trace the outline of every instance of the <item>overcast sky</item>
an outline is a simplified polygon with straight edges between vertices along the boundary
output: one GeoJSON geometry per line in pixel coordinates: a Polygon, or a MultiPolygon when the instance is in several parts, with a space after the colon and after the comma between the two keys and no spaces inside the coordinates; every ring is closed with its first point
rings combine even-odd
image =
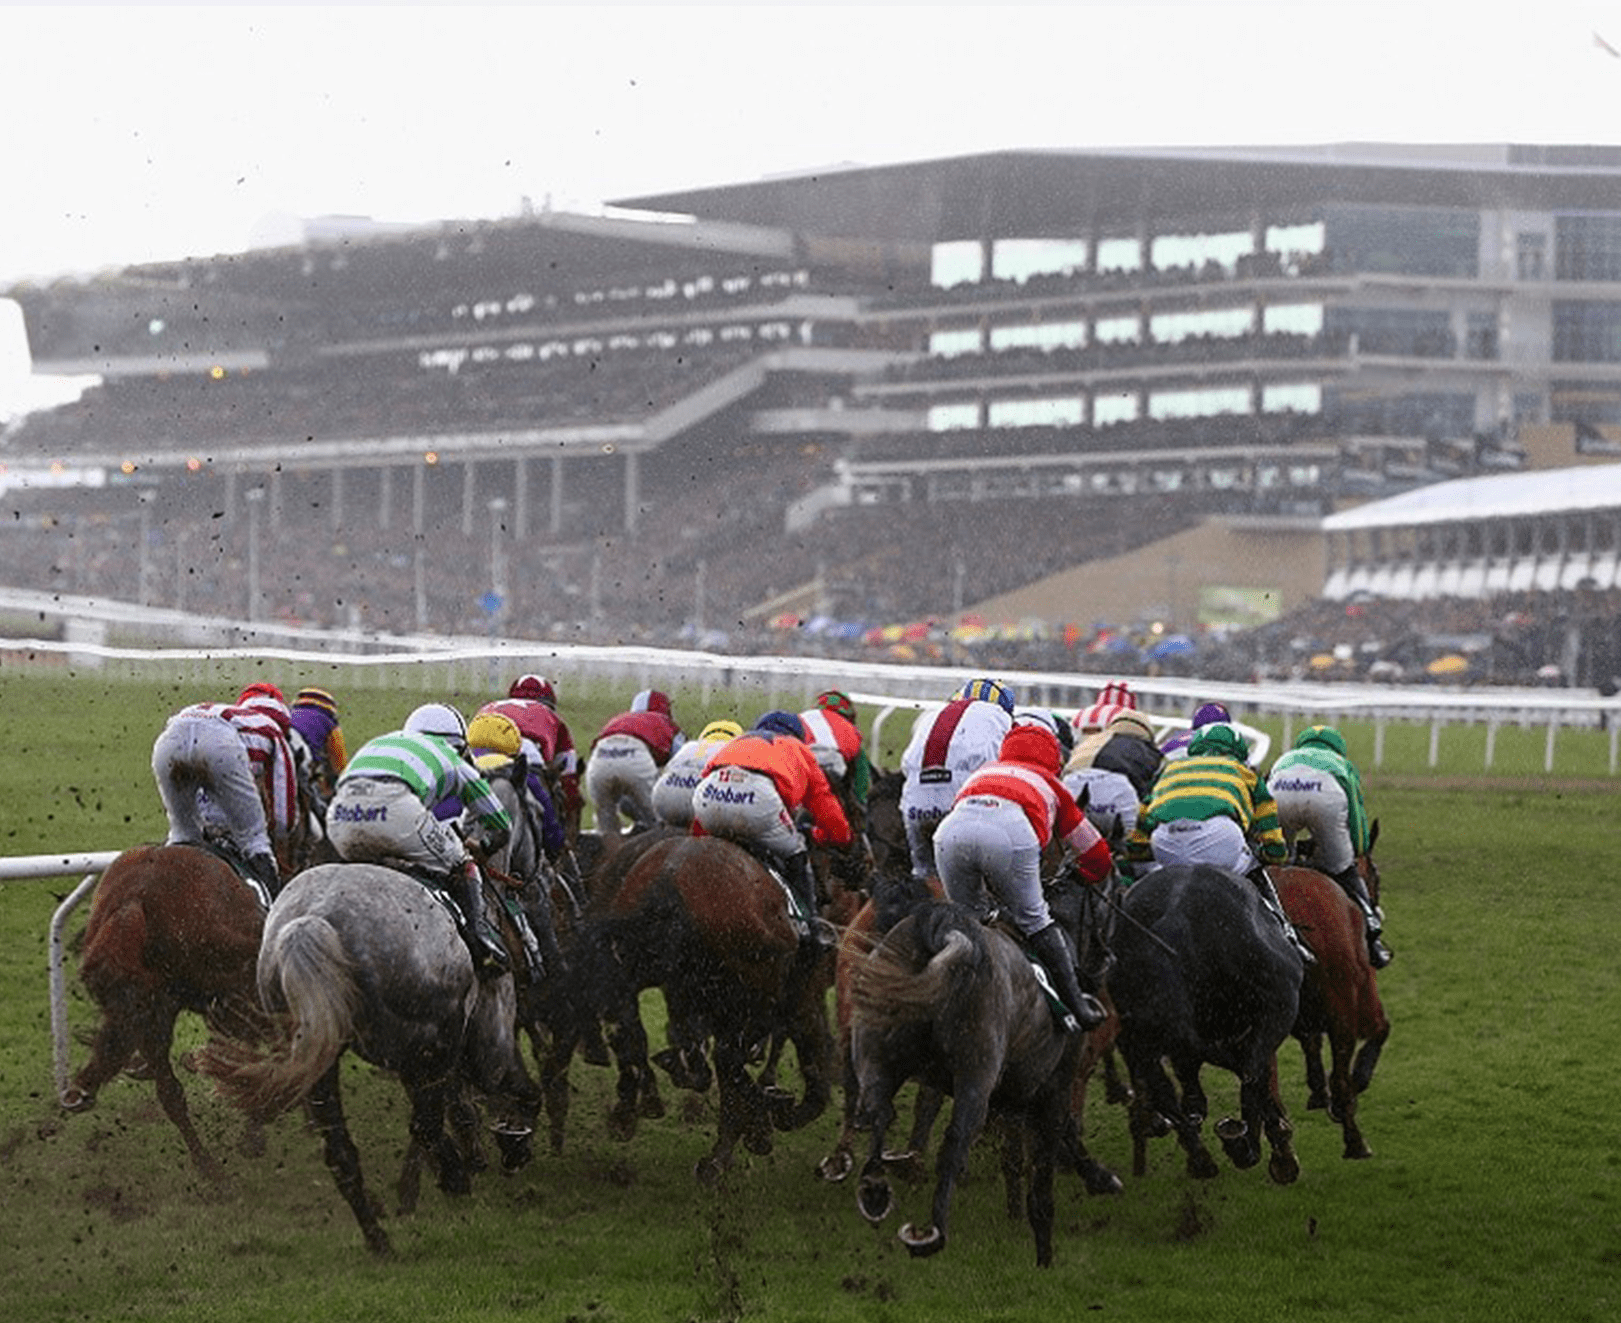
{"type": "MultiPolygon", "coordinates": [[[[1007,5],[491,6],[0,6],[0,286],[146,260],[241,251],[282,218],[346,213],[407,222],[514,215],[524,200],[584,210],[617,196],[750,179],[845,163],[878,164],[1008,148],[1381,141],[1621,142],[1621,60],[1599,38],[1621,50],[1621,3],[1380,3],[1130,4],[1007,5]]],[[[35,401],[14,306],[0,301],[0,419],[35,401]]]]}

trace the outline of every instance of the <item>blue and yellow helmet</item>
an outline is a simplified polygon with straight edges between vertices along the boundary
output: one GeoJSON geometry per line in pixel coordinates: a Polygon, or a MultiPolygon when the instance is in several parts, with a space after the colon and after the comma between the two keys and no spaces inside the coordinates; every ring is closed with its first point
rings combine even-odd
{"type": "Polygon", "coordinates": [[[1016,696],[1012,688],[997,680],[986,678],[977,678],[964,683],[952,696],[953,700],[985,701],[998,705],[1012,717],[1016,706],[1016,696]]]}

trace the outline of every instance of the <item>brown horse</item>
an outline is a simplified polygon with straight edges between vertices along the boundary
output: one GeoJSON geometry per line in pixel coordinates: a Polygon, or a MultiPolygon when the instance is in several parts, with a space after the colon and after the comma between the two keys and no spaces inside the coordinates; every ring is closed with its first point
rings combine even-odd
{"type": "MultiPolygon", "coordinates": [[[[672,834],[648,840],[613,884],[595,893],[569,952],[574,995],[581,1016],[601,1016],[613,1027],[609,1038],[621,1070],[620,1096],[612,1120],[617,1136],[628,1139],[634,1131],[642,1076],[648,1073],[646,1036],[636,1006],[641,989],[661,988],[673,1021],[704,1025],[711,1035],[720,1106],[717,1140],[695,1172],[704,1181],[719,1179],[740,1139],[752,1153],[770,1152],[772,1129],[793,1130],[819,1116],[829,1100],[830,1039],[824,1001],[832,961],[804,955],[784,889],[748,851],[722,839],[672,834]],[[800,1098],[761,1088],[746,1072],[750,1050],[780,1028],[795,1047],[805,1090],[800,1098]]],[[[568,1095],[567,1069],[576,1035],[564,1029],[542,1071],[554,1150],[560,1149],[568,1095]]]]}
{"type": "MultiPolygon", "coordinates": [[[[182,1010],[201,1015],[213,1035],[235,1038],[260,1039],[268,1026],[255,996],[254,981],[264,914],[254,890],[222,859],[201,847],[142,845],[121,853],[100,879],[84,933],[80,978],[102,1014],[88,1061],[61,1096],[61,1106],[71,1112],[92,1108],[99,1090],[139,1053],[153,1078],[162,1108],[181,1133],[199,1171],[217,1179],[221,1167],[200,1142],[170,1058],[176,1021],[182,1010]]],[[[245,1141],[250,1152],[261,1145],[256,1126],[245,1141]]]]}
{"type": "MultiPolygon", "coordinates": [[[[1317,959],[1305,972],[1298,1017],[1292,1032],[1305,1051],[1309,1109],[1325,1108],[1342,1129],[1345,1159],[1372,1157],[1357,1122],[1357,1095],[1367,1089],[1390,1031],[1390,1023],[1381,1004],[1375,971],[1369,961],[1362,913],[1335,881],[1314,869],[1290,866],[1270,870],[1279,896],[1293,924],[1317,959]],[[1320,1044],[1325,1034],[1330,1044],[1331,1071],[1325,1083],[1320,1044]]],[[[1363,868],[1372,901],[1378,905],[1377,874],[1363,868]]]]}

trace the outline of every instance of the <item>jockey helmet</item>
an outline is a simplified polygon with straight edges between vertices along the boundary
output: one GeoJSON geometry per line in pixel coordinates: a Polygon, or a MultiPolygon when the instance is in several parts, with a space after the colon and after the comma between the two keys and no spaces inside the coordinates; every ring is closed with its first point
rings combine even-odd
{"type": "Polygon", "coordinates": [[[1121,734],[1150,742],[1154,741],[1154,731],[1147,718],[1135,711],[1124,710],[1117,713],[1110,721],[1105,729],[1114,734],[1121,734]]]}
{"type": "Polygon", "coordinates": [[[244,691],[244,697],[238,701],[238,707],[266,715],[275,721],[284,736],[290,733],[291,729],[290,713],[285,703],[275,696],[262,690],[272,688],[264,685],[260,692],[252,692],[244,691]]]}
{"type": "Polygon", "coordinates": [[[298,691],[292,706],[296,708],[317,708],[337,720],[338,714],[336,702],[333,696],[326,690],[314,687],[307,687],[298,691]]]}
{"type": "Polygon", "coordinates": [[[818,694],[815,700],[815,707],[822,710],[836,713],[852,723],[856,723],[857,717],[854,705],[848,694],[837,690],[829,690],[818,694]]]}
{"type": "Polygon", "coordinates": [[[1015,713],[1016,697],[1012,688],[995,679],[977,678],[964,683],[952,696],[953,700],[987,701],[996,704],[1011,716],[1015,713]]]}
{"type": "Polygon", "coordinates": [[[999,760],[1033,766],[1057,775],[1062,765],[1059,739],[1052,729],[1036,722],[1016,723],[1003,740],[999,750],[999,760]]]}
{"type": "Polygon", "coordinates": [[[465,754],[468,746],[468,730],[466,721],[459,711],[449,705],[440,703],[428,703],[415,708],[406,719],[404,731],[438,736],[447,741],[458,754],[465,754]]]}
{"type": "Polygon", "coordinates": [[[637,713],[650,712],[670,716],[672,712],[671,701],[666,693],[657,690],[648,689],[638,692],[634,697],[630,710],[637,713]]]}
{"type": "Polygon", "coordinates": [[[1016,709],[1013,720],[1014,726],[1033,725],[1048,730],[1058,740],[1061,757],[1066,760],[1074,747],[1074,733],[1069,723],[1047,708],[1021,706],[1016,709]]]}
{"type": "Polygon", "coordinates": [[[1112,681],[1106,684],[1098,696],[1098,703],[1116,705],[1135,710],[1138,706],[1137,700],[1126,681],[1112,681]]]}
{"type": "Polygon", "coordinates": [[[1121,704],[1098,702],[1077,712],[1073,722],[1073,727],[1078,733],[1085,734],[1103,730],[1116,716],[1131,709],[1121,704]]]}
{"type": "Polygon", "coordinates": [[[276,685],[261,680],[248,685],[242,690],[237,699],[237,705],[245,705],[248,700],[256,696],[262,696],[272,698],[285,707],[286,701],[282,692],[276,685]]]}
{"type": "Polygon", "coordinates": [[[792,736],[803,742],[806,738],[806,729],[800,717],[793,713],[780,710],[774,710],[762,714],[754,723],[753,730],[784,734],[792,736]]]}
{"type": "Polygon", "coordinates": [[[1348,756],[1347,746],[1341,733],[1334,727],[1324,724],[1317,724],[1305,728],[1296,739],[1294,747],[1298,749],[1303,747],[1314,746],[1329,749],[1343,758],[1348,756]]]}
{"type": "Polygon", "coordinates": [[[741,736],[744,732],[738,722],[722,719],[711,722],[702,729],[697,739],[701,742],[729,740],[741,736]]]}
{"type": "Polygon", "coordinates": [[[554,685],[550,680],[537,674],[530,673],[522,676],[513,682],[509,690],[508,698],[540,701],[555,711],[557,704],[557,698],[554,685]]]}
{"type": "Polygon", "coordinates": [[[1226,706],[1218,702],[1204,703],[1196,709],[1191,720],[1191,729],[1197,729],[1218,722],[1228,722],[1232,719],[1226,706]]]}
{"type": "Polygon", "coordinates": [[[1248,757],[1248,746],[1242,735],[1229,723],[1212,723],[1199,731],[1190,742],[1187,753],[1192,756],[1222,756],[1245,762],[1248,757]]]}
{"type": "Polygon", "coordinates": [[[467,743],[472,748],[515,758],[522,748],[522,737],[517,725],[509,716],[495,712],[482,712],[475,715],[467,725],[467,743]]]}

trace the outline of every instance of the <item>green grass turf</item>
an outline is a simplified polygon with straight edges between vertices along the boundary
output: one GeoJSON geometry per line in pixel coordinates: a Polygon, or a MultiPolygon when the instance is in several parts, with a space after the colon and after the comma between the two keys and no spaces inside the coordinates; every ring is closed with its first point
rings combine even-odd
{"type": "MultiPolygon", "coordinates": [[[[1087,1197],[1074,1177],[1060,1177],[1055,1268],[1037,1272],[1028,1227],[1005,1219],[994,1153],[981,1146],[955,1205],[952,1243],[938,1259],[912,1262],[894,1236],[897,1219],[874,1231],[855,1212],[853,1187],[821,1184],[812,1171],[838,1129],[834,1111],[737,1166],[718,1191],[698,1187],[690,1169],[713,1137],[714,1099],[664,1090],[671,1112],[622,1145],[604,1133],[609,1074],[578,1063],[568,1148],[511,1178],[483,1174],[470,1198],[453,1202],[428,1184],[415,1217],[389,1219],[397,1259],[373,1263],[298,1117],[276,1122],[263,1158],[240,1158],[232,1147],[241,1125],[195,1077],[185,1077],[194,1115],[231,1172],[223,1193],[200,1183],[146,1083],[115,1081],[90,1113],[64,1118],[54,1106],[46,993],[46,927],[69,878],[0,884],[0,1301],[6,1319],[352,1320],[931,1319],[1302,1320],[1609,1320],[1621,1309],[1621,1154],[1610,1119],[1621,1008],[1614,785],[1600,780],[1545,782],[1529,767],[1481,779],[1462,752],[1430,773],[1421,763],[1369,777],[1395,962],[1380,978],[1394,1031],[1360,1116],[1375,1158],[1344,1162],[1337,1127],[1305,1108],[1299,1053],[1287,1044],[1280,1065],[1304,1171],[1296,1186],[1271,1187],[1261,1169],[1190,1181],[1171,1139],[1155,1144],[1146,1177],[1132,1179],[1124,1113],[1093,1092],[1088,1142],[1127,1182],[1117,1198],[1087,1197]]],[[[117,848],[161,833],[162,815],[146,764],[152,738],[169,709],[231,688],[204,676],[128,685],[10,667],[0,671],[0,699],[15,754],[0,769],[0,837],[8,854],[117,848]]],[[[351,1059],[344,1078],[350,1121],[372,1186],[386,1195],[404,1151],[406,1107],[394,1081],[351,1059]]],[[[339,692],[352,744],[395,723],[418,700],[488,695],[340,684],[316,678],[339,692]]],[[[563,691],[565,710],[582,742],[628,695],[563,691]]],[[[1231,1077],[1208,1072],[1214,1115],[1236,1105],[1231,1077]]],[[[899,1187],[901,1216],[926,1217],[928,1187],[899,1187]]],[[[752,715],[676,697],[682,719],[752,715]]],[[[73,1026],[88,1029],[93,1010],[74,986],[73,1026]]],[[[659,1000],[645,1002],[658,1039],[659,1000]]]]}

